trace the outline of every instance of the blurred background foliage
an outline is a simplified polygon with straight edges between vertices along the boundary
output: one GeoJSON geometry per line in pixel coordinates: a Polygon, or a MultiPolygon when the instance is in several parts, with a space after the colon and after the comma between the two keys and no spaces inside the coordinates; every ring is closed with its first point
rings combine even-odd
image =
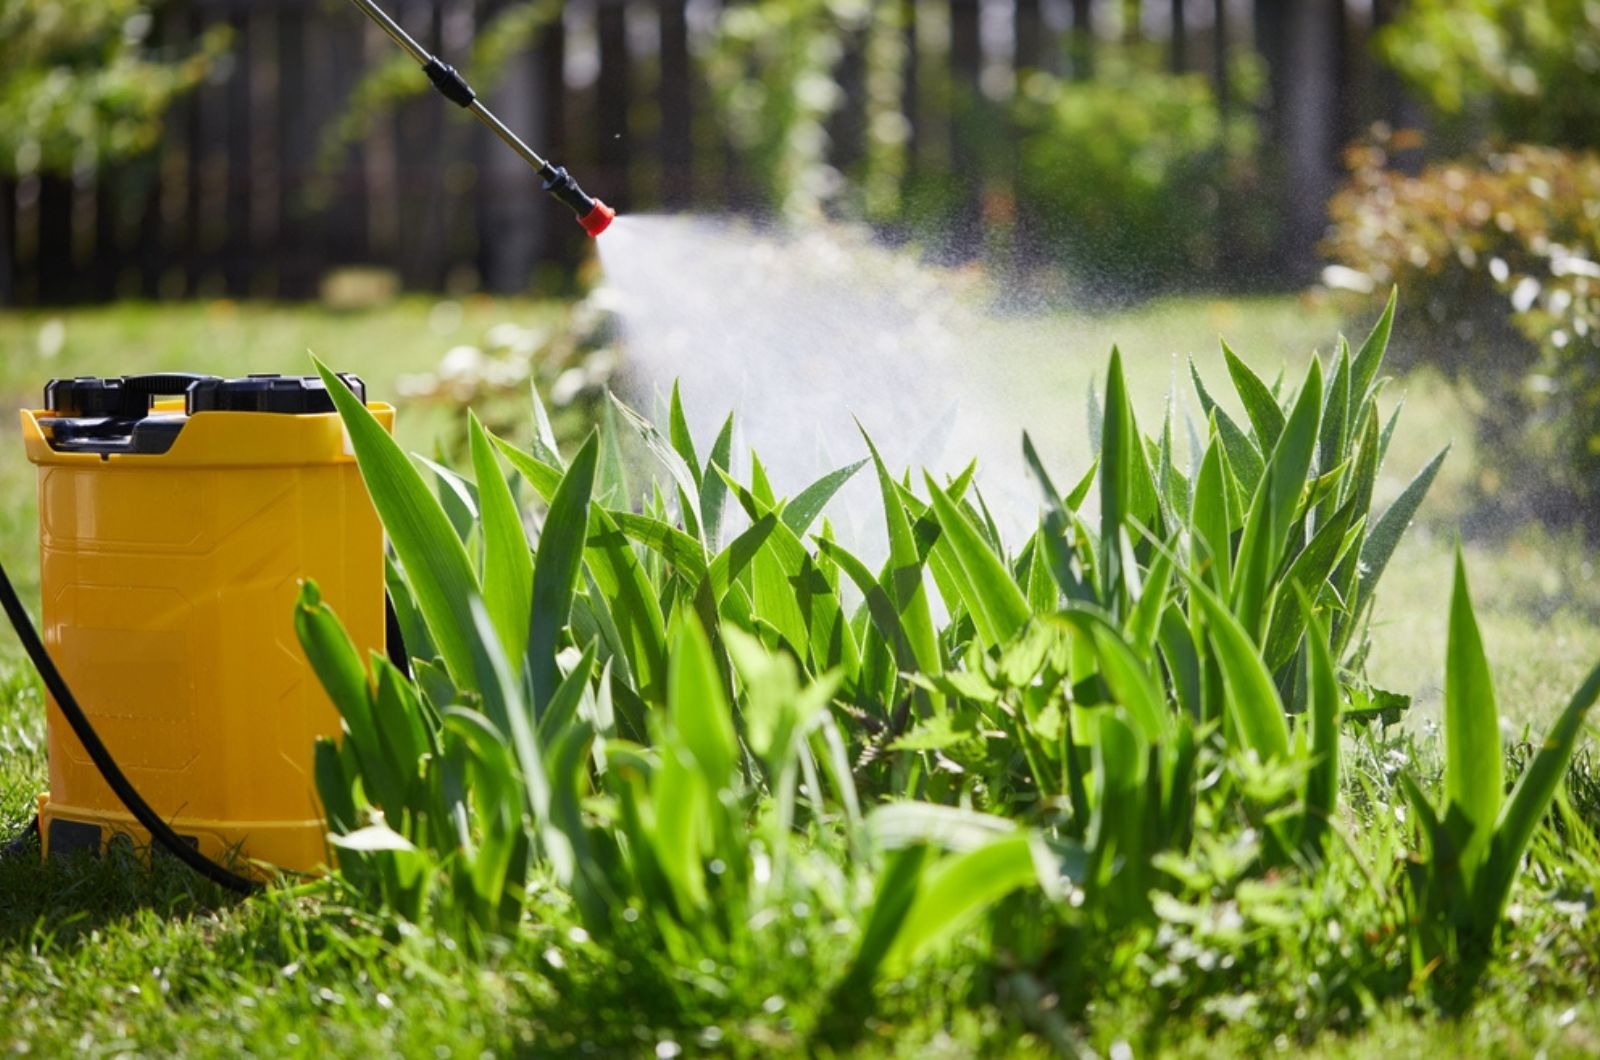
{"type": "Polygon", "coordinates": [[[1434,365],[1476,395],[1483,467],[1479,483],[1485,516],[1503,523],[1531,514],[1556,523],[1582,522],[1593,533],[1600,529],[1600,195],[1600,3],[1594,0],[1411,0],[1377,39],[1379,50],[1430,109],[1422,130],[1381,128],[1349,151],[1350,181],[1330,202],[1331,227],[1323,249],[1336,264],[1332,277],[1359,290],[1398,283],[1422,313],[1411,315],[1400,347],[1414,363],[1434,365]],[[1421,168],[1395,164],[1427,132],[1440,159],[1421,168]]]}
{"type": "Polygon", "coordinates": [[[227,45],[228,33],[219,27],[206,32],[192,50],[159,57],[148,47],[152,21],[149,4],[138,0],[0,0],[0,173],[27,175],[43,171],[69,173],[110,163],[150,149],[162,134],[162,116],[174,97],[195,87],[227,45]]]}
{"type": "Polygon", "coordinates": [[[1333,199],[1327,251],[1357,275],[1346,279],[1359,290],[1397,283],[1412,301],[1414,311],[1401,321],[1401,345],[1411,362],[1433,365],[1477,396],[1482,453],[1489,457],[1479,482],[1489,508],[1513,517],[1530,508],[1548,521],[1586,520],[1594,529],[1600,501],[1600,264],[1593,259],[1600,242],[1600,156],[1527,144],[1428,166],[1415,177],[1386,167],[1390,138],[1351,150],[1352,182],[1333,199]]]}
{"type": "MultiPolygon", "coordinates": [[[[620,208],[732,212],[790,223],[849,221],[941,264],[982,264],[1011,291],[1043,292],[1038,304],[1089,312],[1173,291],[1325,289],[1346,306],[1398,282],[1408,298],[1395,356],[1465,382],[1481,404],[1486,508],[1600,526],[1600,386],[1597,146],[1600,142],[1600,0],[1188,0],[745,0],[451,0],[419,0],[396,11],[419,38],[465,70],[506,119],[620,208]]],[[[243,7],[207,0],[0,0],[0,304],[218,295],[300,298],[327,292],[327,276],[353,265],[391,272],[386,289],[566,293],[588,278],[581,239],[548,211],[521,165],[432,98],[411,63],[345,5],[299,0],[243,7]]]]}
{"type": "MultiPolygon", "coordinates": [[[[1070,80],[1035,72],[1026,77],[1016,113],[1022,132],[1017,193],[1037,225],[1034,248],[1042,258],[1109,289],[1135,295],[1225,272],[1220,256],[1226,243],[1236,255],[1244,249],[1236,238],[1246,225],[1225,234],[1220,225],[1226,200],[1237,218],[1244,192],[1256,184],[1256,125],[1244,110],[1223,114],[1211,84],[1202,74],[1168,74],[1147,54],[1123,50],[1102,57],[1093,80],[1070,80]]],[[[1235,98],[1254,99],[1260,83],[1255,64],[1247,61],[1234,74],[1235,98]]]]}
{"type": "Polygon", "coordinates": [[[1448,129],[1471,139],[1478,135],[1583,148],[1600,147],[1600,4],[1592,0],[1407,0],[1394,23],[1378,34],[1378,48],[1413,90],[1433,104],[1448,129]]]}

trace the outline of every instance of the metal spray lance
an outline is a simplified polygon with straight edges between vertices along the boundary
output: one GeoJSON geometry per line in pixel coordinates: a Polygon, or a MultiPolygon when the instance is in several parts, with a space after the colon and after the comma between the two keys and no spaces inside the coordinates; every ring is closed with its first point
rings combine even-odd
{"type": "Polygon", "coordinates": [[[564,167],[556,166],[542,157],[485,106],[465,79],[457,70],[426,50],[372,0],[351,0],[417,62],[437,90],[448,100],[469,111],[534,168],[543,181],[544,190],[574,211],[580,225],[592,237],[598,237],[615,217],[615,211],[601,201],[586,194],[564,167]]]}

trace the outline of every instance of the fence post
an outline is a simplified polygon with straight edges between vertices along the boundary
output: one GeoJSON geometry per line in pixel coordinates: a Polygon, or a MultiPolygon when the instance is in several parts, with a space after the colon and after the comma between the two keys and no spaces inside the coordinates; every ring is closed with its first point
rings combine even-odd
{"type": "Polygon", "coordinates": [[[8,177],[0,177],[0,306],[13,306],[17,304],[16,280],[16,182],[8,177]]]}
{"type": "MultiPolygon", "coordinates": [[[[1025,91],[1028,75],[1042,68],[1045,61],[1043,12],[1040,0],[1016,0],[1014,20],[1014,93],[1020,97],[1025,91]]],[[[1009,128],[1010,135],[1011,189],[1014,202],[1013,211],[1015,217],[1034,217],[1036,213],[1024,181],[1023,137],[1024,129],[1017,125],[1015,115],[1009,128]]],[[[1018,265],[1027,266],[1038,261],[1041,249],[1037,225],[1012,223],[1013,253],[1018,265]]]]}
{"type": "MultiPolygon", "coordinates": [[[[537,234],[534,229],[538,180],[526,162],[485,129],[478,129],[474,138],[479,162],[478,259],[485,289],[497,293],[515,293],[527,289],[535,259],[537,234]]],[[[507,59],[490,104],[505,123],[534,145],[542,145],[545,139],[539,126],[537,75],[530,51],[521,49],[507,59]]],[[[485,27],[510,6],[505,0],[490,0],[480,8],[485,27]]]]}
{"type": "MultiPolygon", "coordinates": [[[[564,20],[558,17],[553,23],[540,31],[536,48],[536,76],[539,122],[547,157],[562,163],[570,146],[567,130],[567,95],[565,77],[566,31],[564,20]]],[[[560,216],[552,204],[541,202],[538,212],[538,251],[542,265],[539,271],[548,272],[571,268],[578,260],[578,239],[582,231],[560,216]]]]}
{"type": "Polygon", "coordinates": [[[691,204],[694,194],[694,174],[691,71],[686,0],[660,0],[659,13],[660,43],[659,71],[660,139],[658,156],[661,168],[662,200],[669,208],[680,209],[691,204]]]}
{"type": "Polygon", "coordinates": [[[633,147],[629,129],[632,98],[632,81],[627,36],[625,0],[598,0],[597,29],[599,52],[599,73],[596,91],[598,194],[611,205],[620,209],[631,208],[630,171],[633,147]]]}
{"type": "Polygon", "coordinates": [[[37,288],[36,300],[39,304],[69,301],[75,284],[72,239],[73,178],[45,173],[39,176],[37,241],[34,266],[37,288]]]}
{"type": "Polygon", "coordinates": [[[1170,65],[1173,73],[1180,74],[1187,69],[1187,56],[1186,52],[1187,38],[1185,0],[1170,0],[1170,65]]]}
{"type": "Polygon", "coordinates": [[[951,118],[951,160],[960,190],[947,254],[955,260],[970,259],[982,249],[983,229],[982,204],[984,177],[975,135],[980,127],[979,115],[982,99],[979,87],[981,69],[980,0],[950,0],[950,62],[953,75],[951,118]]]}
{"type": "Polygon", "coordinates": [[[1070,50],[1071,58],[1071,74],[1074,80],[1084,81],[1092,78],[1094,53],[1092,0],[1072,0],[1072,22],[1070,50]]]}
{"type": "Polygon", "coordinates": [[[1289,9],[1284,58],[1292,75],[1287,77],[1281,112],[1287,200],[1286,239],[1290,280],[1309,280],[1315,272],[1317,242],[1324,227],[1326,204],[1334,186],[1335,116],[1337,93],[1335,56],[1328,39],[1328,28],[1334,24],[1332,8],[1342,0],[1301,0],[1289,9]]]}
{"type": "Polygon", "coordinates": [[[217,237],[219,268],[227,293],[234,297],[248,296],[253,268],[250,205],[254,174],[251,163],[251,139],[257,115],[252,105],[251,88],[254,34],[249,10],[240,10],[229,15],[233,39],[234,67],[221,94],[226,102],[224,148],[225,154],[214,176],[222,182],[222,202],[219,214],[221,229],[217,237]]]}

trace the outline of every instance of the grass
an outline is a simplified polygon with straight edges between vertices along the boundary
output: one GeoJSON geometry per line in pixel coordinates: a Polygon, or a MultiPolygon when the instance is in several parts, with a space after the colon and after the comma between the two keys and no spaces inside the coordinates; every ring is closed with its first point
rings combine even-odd
{"type": "MultiPolygon", "coordinates": [[[[150,1051],[382,1051],[583,1050],[585,1046],[661,1053],[666,1027],[685,1014],[656,1011],[648,978],[663,971],[647,948],[605,961],[572,930],[572,910],[544,907],[530,930],[480,964],[435,938],[360,911],[352,896],[277,892],[242,904],[224,900],[169,865],[150,876],[116,860],[104,865],[0,865],[0,1010],[13,1016],[0,1031],[0,1046],[23,1042],[36,1051],[116,1051],[122,1042],[150,1051]]],[[[472,304],[454,330],[432,335],[428,304],[408,302],[391,311],[345,315],[251,308],[118,309],[67,316],[67,343],[52,363],[36,360],[40,317],[0,318],[0,393],[26,394],[43,375],[151,368],[303,370],[302,349],[336,350],[381,393],[396,374],[428,367],[442,350],[509,313],[539,312],[536,307],[472,304]]],[[[1336,1055],[1440,1049],[1518,1054],[1592,1052],[1600,1019],[1580,969],[1592,969],[1600,939],[1580,910],[1525,908],[1513,945],[1494,964],[1485,999],[1462,1021],[1415,1015],[1409,1002],[1386,1002],[1353,1034],[1315,1039],[1313,1051],[1336,1055]]],[[[1506,541],[1467,545],[1484,637],[1507,716],[1542,727],[1600,650],[1593,623],[1600,599],[1580,545],[1529,529],[1506,541]]],[[[1075,405],[1114,334],[1128,356],[1134,401],[1144,422],[1155,422],[1170,373],[1169,354],[1216,330],[1270,377],[1276,359],[1294,364],[1304,335],[1330,333],[1333,322],[1288,300],[1240,303],[1172,303],[1106,320],[1025,333],[1052,349],[1061,391],[1075,405]]],[[[1458,449],[1420,525],[1390,567],[1378,617],[1386,630],[1372,668],[1379,684],[1420,695],[1414,723],[1425,738],[1438,717],[1449,586],[1450,526],[1458,516],[1471,454],[1458,449]]],[[[975,1047],[1006,1053],[1022,1031],[1022,1050],[1045,1052],[1049,1028],[1013,1026],[991,1007],[961,1005],[963,990],[976,989],[957,952],[919,981],[903,984],[861,1046],[867,1053],[965,1055],[975,1047]]],[[[724,1000],[693,1016],[720,1034],[677,1044],[686,1049],[744,1040],[743,1052],[799,1045],[792,1030],[817,1018],[776,962],[733,970],[724,1000]]],[[[0,710],[0,822],[19,824],[42,777],[37,691],[12,661],[0,710]]],[[[1390,465],[1408,475],[1445,433],[1465,441],[1471,432],[1447,389],[1413,378],[1408,413],[1390,465]]],[[[1264,1031],[1248,1018],[1229,1031],[1193,1012],[1174,1014],[1158,1041],[1180,1053],[1218,1055],[1259,1052],[1264,1031]]],[[[1121,1041],[1144,1051],[1150,1011],[1111,1009],[1088,1012],[1089,1042],[1104,1055],[1121,1041]]],[[[0,528],[0,548],[31,566],[32,505],[17,505],[0,528]]],[[[0,461],[0,484],[25,497],[32,470],[18,458],[0,461]]],[[[994,349],[1022,350],[1024,329],[1001,325],[994,349]]],[[[827,954],[826,924],[798,935],[827,954]]],[[[1214,379],[1220,359],[1206,348],[1193,352],[1214,379]]],[[[411,446],[426,445],[425,424],[407,425],[411,446]]],[[[0,433],[0,452],[17,450],[9,422],[0,433]]],[[[1303,980],[1315,965],[1289,965],[1283,978],[1303,980]]]]}

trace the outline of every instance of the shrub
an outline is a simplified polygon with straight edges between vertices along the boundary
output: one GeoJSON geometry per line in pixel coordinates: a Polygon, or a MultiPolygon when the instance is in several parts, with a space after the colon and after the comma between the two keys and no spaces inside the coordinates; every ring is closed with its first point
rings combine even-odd
{"type": "Polygon", "coordinates": [[[1444,114],[1472,125],[1484,116],[1485,104],[1496,134],[1503,138],[1584,148],[1600,147],[1600,9],[1590,0],[1413,0],[1399,7],[1396,19],[1379,33],[1379,50],[1412,88],[1444,114]]]}
{"type": "Polygon", "coordinates": [[[1039,227],[1037,239],[1048,256],[1077,273],[1092,288],[1145,290],[1166,285],[1193,271],[1214,272],[1220,251],[1218,221],[1220,201],[1239,183],[1254,149],[1254,125],[1241,107],[1225,120],[1206,77],[1196,74],[1176,76],[1140,65],[1125,56],[1103,56],[1091,81],[1069,81],[1035,73],[1026,79],[1017,111],[1021,140],[1018,197],[1027,203],[1026,225],[1039,227]]]}
{"type": "Polygon", "coordinates": [[[41,171],[67,173],[142,152],[158,142],[162,114],[173,99],[196,85],[226,41],[226,30],[209,32],[194,55],[177,62],[157,61],[144,46],[152,24],[151,5],[135,0],[0,0],[0,171],[26,175],[41,171]]]}
{"type": "Polygon", "coordinates": [[[1350,151],[1352,179],[1331,201],[1332,230],[1323,248],[1331,258],[1360,277],[1338,276],[1340,283],[1362,286],[1401,284],[1423,311],[1403,327],[1399,355],[1437,367],[1482,395],[1481,431],[1492,474],[1482,480],[1487,499],[1507,507],[1528,505],[1547,518],[1585,517],[1593,528],[1600,513],[1600,328],[1600,264],[1592,258],[1600,240],[1600,156],[1527,146],[1486,154],[1474,160],[1433,165],[1416,177],[1386,169],[1387,147],[1383,140],[1350,151]]]}

